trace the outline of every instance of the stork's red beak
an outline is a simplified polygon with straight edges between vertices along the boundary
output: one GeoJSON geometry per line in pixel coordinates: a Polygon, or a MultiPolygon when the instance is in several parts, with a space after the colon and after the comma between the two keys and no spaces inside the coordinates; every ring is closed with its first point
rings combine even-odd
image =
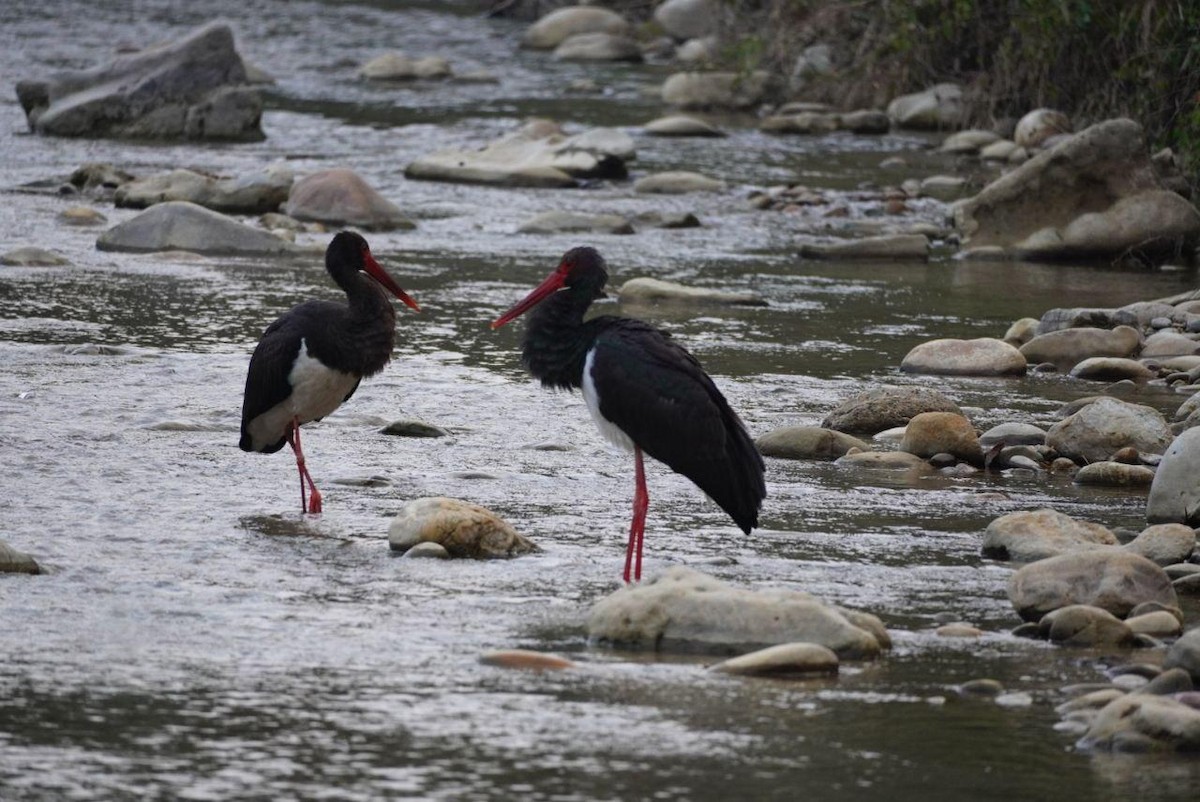
{"type": "Polygon", "coordinates": [[[495,329],[511,321],[538,304],[547,297],[562,288],[565,282],[565,274],[560,266],[522,300],[490,324],[491,328],[495,329]]]}
{"type": "Polygon", "coordinates": [[[389,291],[405,304],[414,310],[419,312],[420,308],[415,300],[407,294],[373,257],[370,252],[364,249],[363,258],[365,272],[372,278],[389,291]]]}

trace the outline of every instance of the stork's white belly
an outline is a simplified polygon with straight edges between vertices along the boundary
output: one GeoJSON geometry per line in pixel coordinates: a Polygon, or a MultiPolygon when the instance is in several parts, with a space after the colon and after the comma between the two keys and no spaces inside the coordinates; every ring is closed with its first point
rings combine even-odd
{"type": "Polygon", "coordinates": [[[634,452],[635,445],[629,436],[621,429],[603,417],[600,411],[600,401],[592,375],[595,353],[595,349],[591,348],[586,356],[582,379],[582,392],[589,411],[597,427],[604,438],[616,446],[629,452],[634,452]]]}
{"type": "Polygon", "coordinates": [[[302,339],[299,352],[288,377],[292,390],[289,397],[249,423],[248,430],[257,446],[278,441],[294,417],[302,424],[327,416],[338,408],[360,379],[354,374],[338,371],[330,368],[308,353],[306,342],[302,339]]]}

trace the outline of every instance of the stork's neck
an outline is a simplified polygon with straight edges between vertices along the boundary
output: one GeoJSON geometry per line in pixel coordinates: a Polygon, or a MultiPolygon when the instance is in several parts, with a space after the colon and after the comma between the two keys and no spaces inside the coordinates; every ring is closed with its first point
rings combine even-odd
{"type": "Polygon", "coordinates": [[[572,286],[560,290],[531,310],[523,342],[523,361],[531,374],[546,386],[562,389],[580,388],[584,363],[599,329],[592,321],[584,322],[583,317],[594,299],[602,295],[600,287],[572,286]]]}

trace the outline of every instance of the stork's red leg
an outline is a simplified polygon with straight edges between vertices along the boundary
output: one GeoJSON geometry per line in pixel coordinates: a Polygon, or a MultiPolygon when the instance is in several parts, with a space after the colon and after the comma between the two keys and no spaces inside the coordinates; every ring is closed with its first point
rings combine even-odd
{"type": "Polygon", "coordinates": [[[288,433],[288,442],[295,454],[301,483],[301,490],[302,512],[306,512],[313,514],[318,514],[322,512],[322,498],[306,466],[306,461],[301,447],[299,419],[294,417],[288,433]],[[305,497],[305,485],[306,481],[310,492],[310,497],[306,505],[305,497]]]}
{"type": "Polygon", "coordinates": [[[643,455],[640,447],[635,447],[635,476],[636,486],[633,507],[633,518],[631,524],[624,574],[624,582],[630,582],[632,564],[634,581],[640,581],[641,573],[645,520],[649,501],[645,478],[643,455]]]}

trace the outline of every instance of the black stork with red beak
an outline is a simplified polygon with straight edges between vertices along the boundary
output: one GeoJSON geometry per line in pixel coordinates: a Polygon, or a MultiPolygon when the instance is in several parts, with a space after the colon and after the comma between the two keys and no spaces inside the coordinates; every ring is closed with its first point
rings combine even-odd
{"type": "Polygon", "coordinates": [[[356,233],[345,231],[336,234],[326,251],[325,260],[328,273],[347,296],[347,304],[311,299],[289,310],[265,330],[251,358],[246,381],[239,447],[246,452],[275,453],[287,443],[294,451],[300,476],[301,512],[321,513],[323,500],[307,468],[300,441],[300,426],[328,415],[353,395],[363,377],[379,373],[390,359],[394,344],[395,312],[383,288],[417,312],[420,307],[374,259],[365,239],[356,233]],[[306,504],[306,484],[311,493],[306,504]]]}
{"type": "Polygon", "coordinates": [[[601,433],[613,443],[633,452],[636,464],[636,486],[623,580],[640,580],[645,520],[649,502],[643,463],[643,451],[691,480],[725,511],[746,534],[758,524],[758,512],[766,495],[763,460],[741,421],[697,360],[665,333],[642,321],[614,316],[600,316],[584,321],[584,314],[595,299],[603,296],[607,273],[604,260],[594,248],[580,246],[567,252],[554,272],[521,301],[491,324],[495,329],[532,309],[523,342],[523,361],[531,374],[549,388],[581,389],[590,412],[601,433]]]}

